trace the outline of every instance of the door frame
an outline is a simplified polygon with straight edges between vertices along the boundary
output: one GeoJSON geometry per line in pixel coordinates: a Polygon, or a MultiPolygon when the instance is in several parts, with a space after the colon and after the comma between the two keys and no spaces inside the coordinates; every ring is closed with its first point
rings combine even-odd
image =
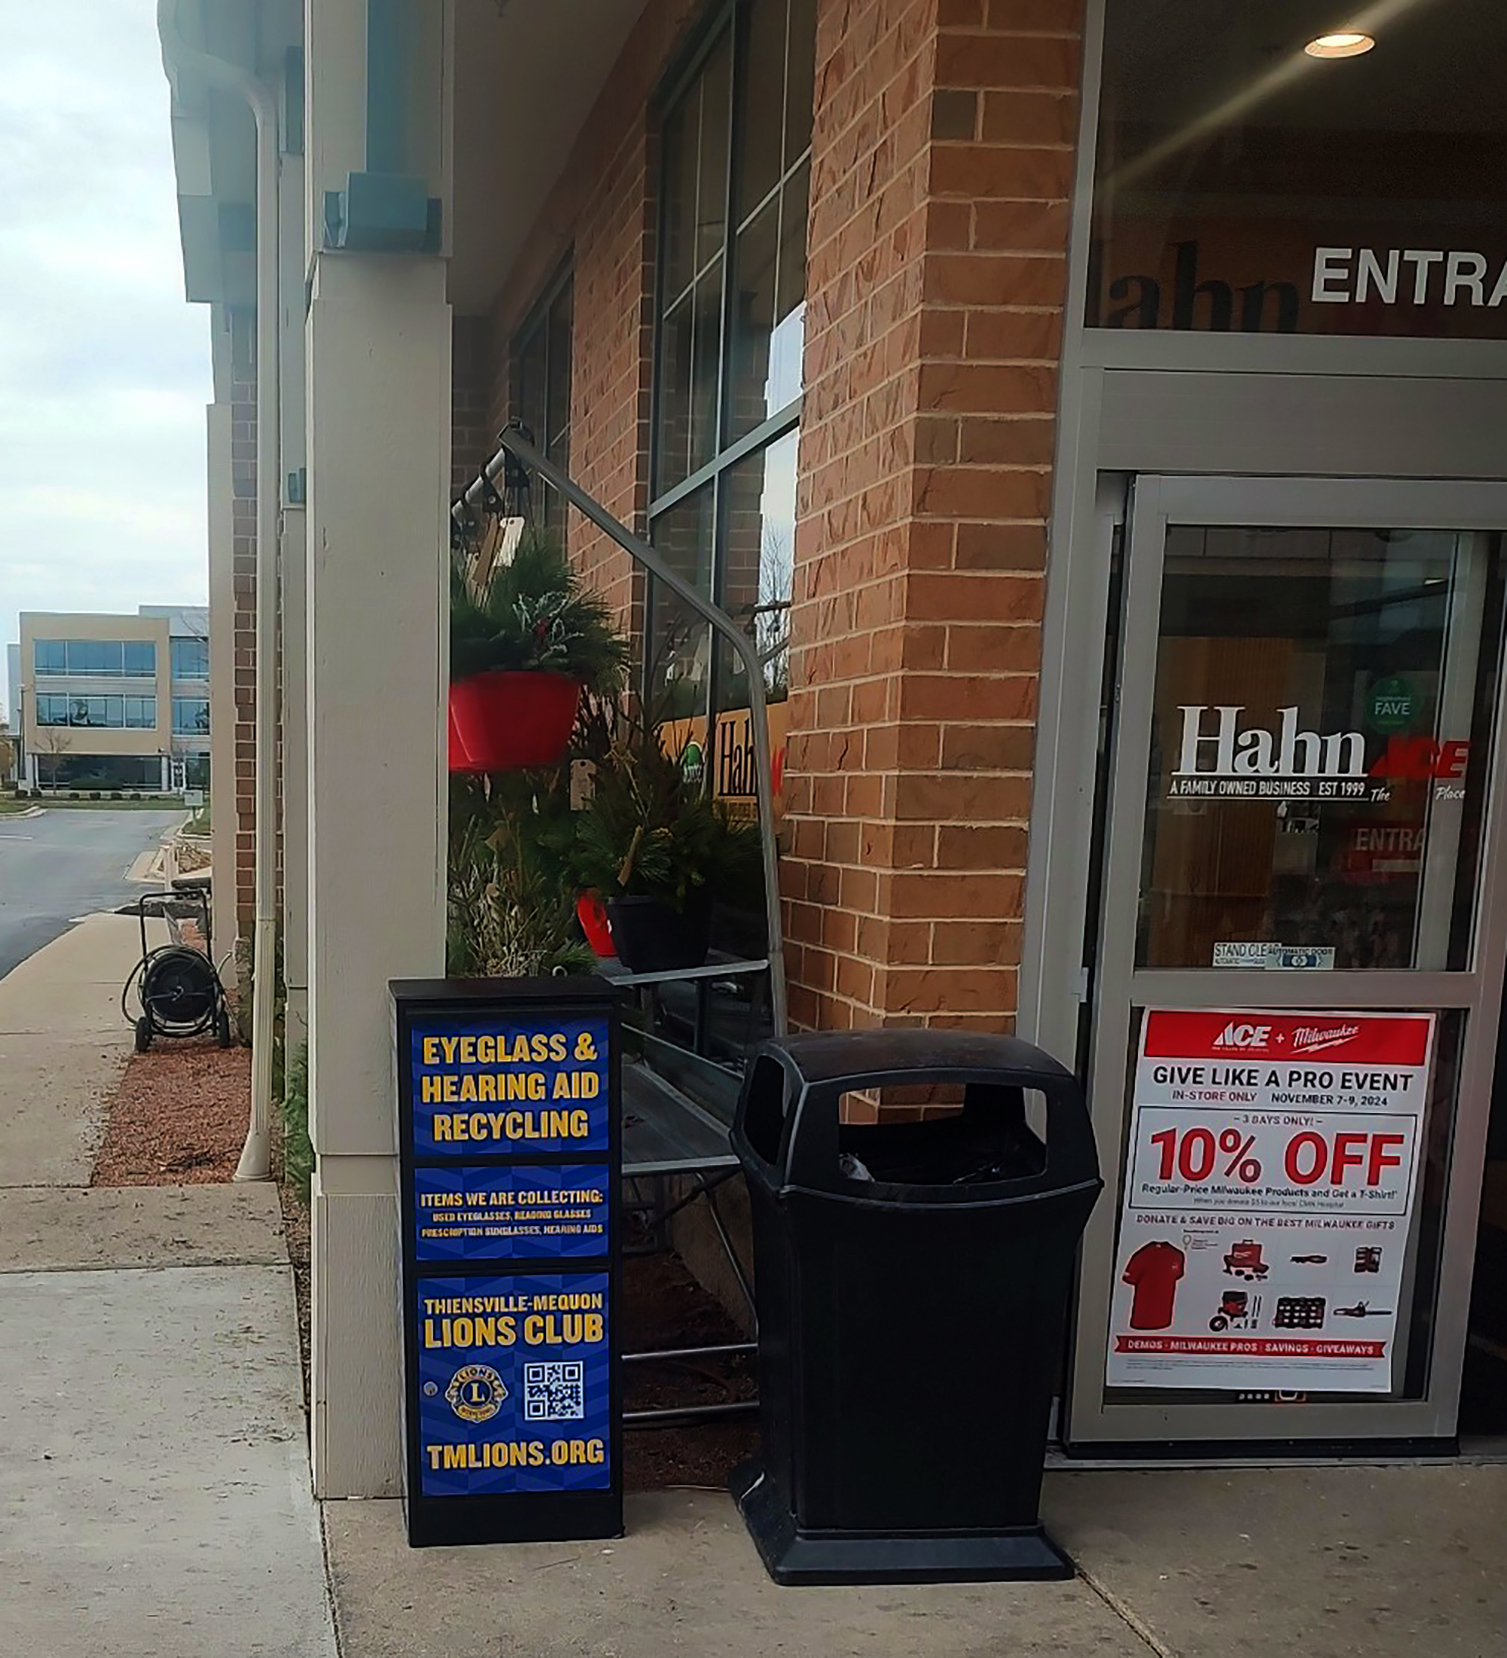
{"type": "MultiPolygon", "coordinates": [[[[1507,804],[1501,800],[1507,672],[1499,675],[1470,965],[1459,971],[1335,971],[1316,976],[1235,969],[1143,970],[1134,967],[1135,915],[1140,888],[1146,784],[1160,627],[1163,555],[1168,524],[1475,530],[1507,530],[1507,484],[1278,477],[1141,475],[1131,485],[1106,802],[1109,818],[1091,1007],[1089,1089],[1106,1189],[1084,1237],[1064,1418],[1066,1439],[1076,1448],[1168,1441],[1229,1448],[1273,1442],[1451,1441],[1458,1409],[1507,935],[1487,922],[1507,898],[1507,804]],[[1421,1400],[1315,1402],[1275,1415],[1268,1405],[1103,1402],[1103,1387],[1127,1129],[1133,1007],[1213,1006],[1464,1009],[1466,1018],[1440,1244],[1439,1288],[1426,1393],[1421,1400]]],[[[1114,518],[1112,494],[1102,498],[1098,524],[1114,518]]]]}

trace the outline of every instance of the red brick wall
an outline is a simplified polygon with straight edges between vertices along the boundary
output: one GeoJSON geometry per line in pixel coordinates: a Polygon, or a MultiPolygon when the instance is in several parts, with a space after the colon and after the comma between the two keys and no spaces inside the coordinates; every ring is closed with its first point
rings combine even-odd
{"type": "MultiPolygon", "coordinates": [[[[1004,1028],[1016,1004],[1046,542],[1080,54],[1080,0],[819,0],[805,379],[797,533],[787,791],[791,840],[784,867],[794,1019],[812,1027],[925,1022],[1004,1028]]],[[[572,467],[579,481],[631,527],[642,529],[647,506],[656,156],[649,99],[697,7],[692,0],[650,0],[488,319],[490,427],[508,413],[512,336],[564,257],[574,252],[572,467]]],[[[632,618],[642,594],[624,556],[579,519],[571,524],[572,554],[632,618]]]]}
{"type": "Polygon", "coordinates": [[[234,711],[212,708],[211,721],[230,716],[234,719],[234,780],[211,777],[212,798],[217,811],[229,805],[235,818],[235,880],[236,912],[242,940],[250,940],[254,913],[255,841],[256,544],[256,372],[252,356],[254,331],[249,313],[236,313],[232,319],[232,571],[234,598],[234,711]]]}
{"type": "Polygon", "coordinates": [[[452,329],[452,498],[466,490],[495,452],[495,438],[502,422],[490,419],[489,357],[489,329],[486,317],[455,316],[452,329]]]}
{"type": "Polygon", "coordinates": [[[1080,0],[822,0],[819,10],[804,405],[797,529],[788,794],[794,844],[784,866],[795,1021],[819,1027],[916,1022],[1006,1028],[1015,1012],[1040,641],[1043,576],[1079,68],[1080,0]]]}
{"type": "MultiPolygon", "coordinates": [[[[211,797],[216,815],[229,805],[235,821],[235,900],[241,950],[249,963],[255,908],[256,755],[257,613],[257,382],[253,312],[249,309],[232,312],[231,396],[232,528],[232,575],[234,598],[234,705],[231,711],[211,706],[211,722],[234,718],[234,779],[228,780],[211,774],[211,797]]],[[[275,911],[283,914],[282,739],[280,720],[272,757],[277,829],[274,846],[275,911]]],[[[283,681],[281,657],[269,667],[280,692],[283,681]]]]}
{"type": "MultiPolygon", "coordinates": [[[[492,409],[499,428],[511,407],[511,339],[564,257],[572,254],[574,281],[571,418],[572,471],[577,482],[631,529],[641,534],[646,527],[652,374],[655,146],[649,107],[653,92],[699,8],[695,0],[650,0],[632,32],[491,314],[492,409]]],[[[572,512],[569,528],[570,553],[591,582],[611,598],[630,627],[638,626],[644,586],[630,559],[604,535],[572,512]]]]}

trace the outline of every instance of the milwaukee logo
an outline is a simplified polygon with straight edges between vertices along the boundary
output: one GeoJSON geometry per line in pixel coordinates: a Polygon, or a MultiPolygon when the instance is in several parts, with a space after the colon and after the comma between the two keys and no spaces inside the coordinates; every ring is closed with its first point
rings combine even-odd
{"type": "Polygon", "coordinates": [[[1300,729],[1297,706],[1280,709],[1278,731],[1240,725],[1243,706],[1180,705],[1182,724],[1179,758],[1174,777],[1256,778],[1260,777],[1358,779],[1366,774],[1363,734],[1347,731],[1322,734],[1300,729]]]}
{"type": "Polygon", "coordinates": [[[1295,1052],[1308,1053],[1340,1045],[1360,1034],[1360,1027],[1355,1023],[1327,1028],[1297,1027],[1292,1034],[1292,1044],[1295,1052]]]}

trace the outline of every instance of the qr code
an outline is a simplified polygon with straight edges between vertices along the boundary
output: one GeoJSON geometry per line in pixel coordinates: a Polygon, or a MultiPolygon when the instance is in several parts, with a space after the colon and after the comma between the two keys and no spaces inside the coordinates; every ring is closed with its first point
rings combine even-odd
{"type": "Polygon", "coordinates": [[[583,1419],[585,1415],[584,1384],[584,1365],[579,1361],[530,1363],[524,1365],[524,1414],[526,1420],[559,1421],[583,1419]]]}

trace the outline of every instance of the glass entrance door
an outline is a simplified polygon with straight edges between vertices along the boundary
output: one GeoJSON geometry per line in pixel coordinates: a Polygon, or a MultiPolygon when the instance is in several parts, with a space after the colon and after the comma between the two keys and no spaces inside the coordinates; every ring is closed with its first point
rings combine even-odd
{"type": "Polygon", "coordinates": [[[1507,489],[1494,485],[1140,477],[1132,487],[1108,786],[1088,1077],[1108,1186],[1085,1243],[1065,1433],[1073,1448],[1183,1443],[1439,1441],[1454,1435],[1507,932],[1500,875],[1504,814],[1495,807],[1507,542],[1507,489]]]}

